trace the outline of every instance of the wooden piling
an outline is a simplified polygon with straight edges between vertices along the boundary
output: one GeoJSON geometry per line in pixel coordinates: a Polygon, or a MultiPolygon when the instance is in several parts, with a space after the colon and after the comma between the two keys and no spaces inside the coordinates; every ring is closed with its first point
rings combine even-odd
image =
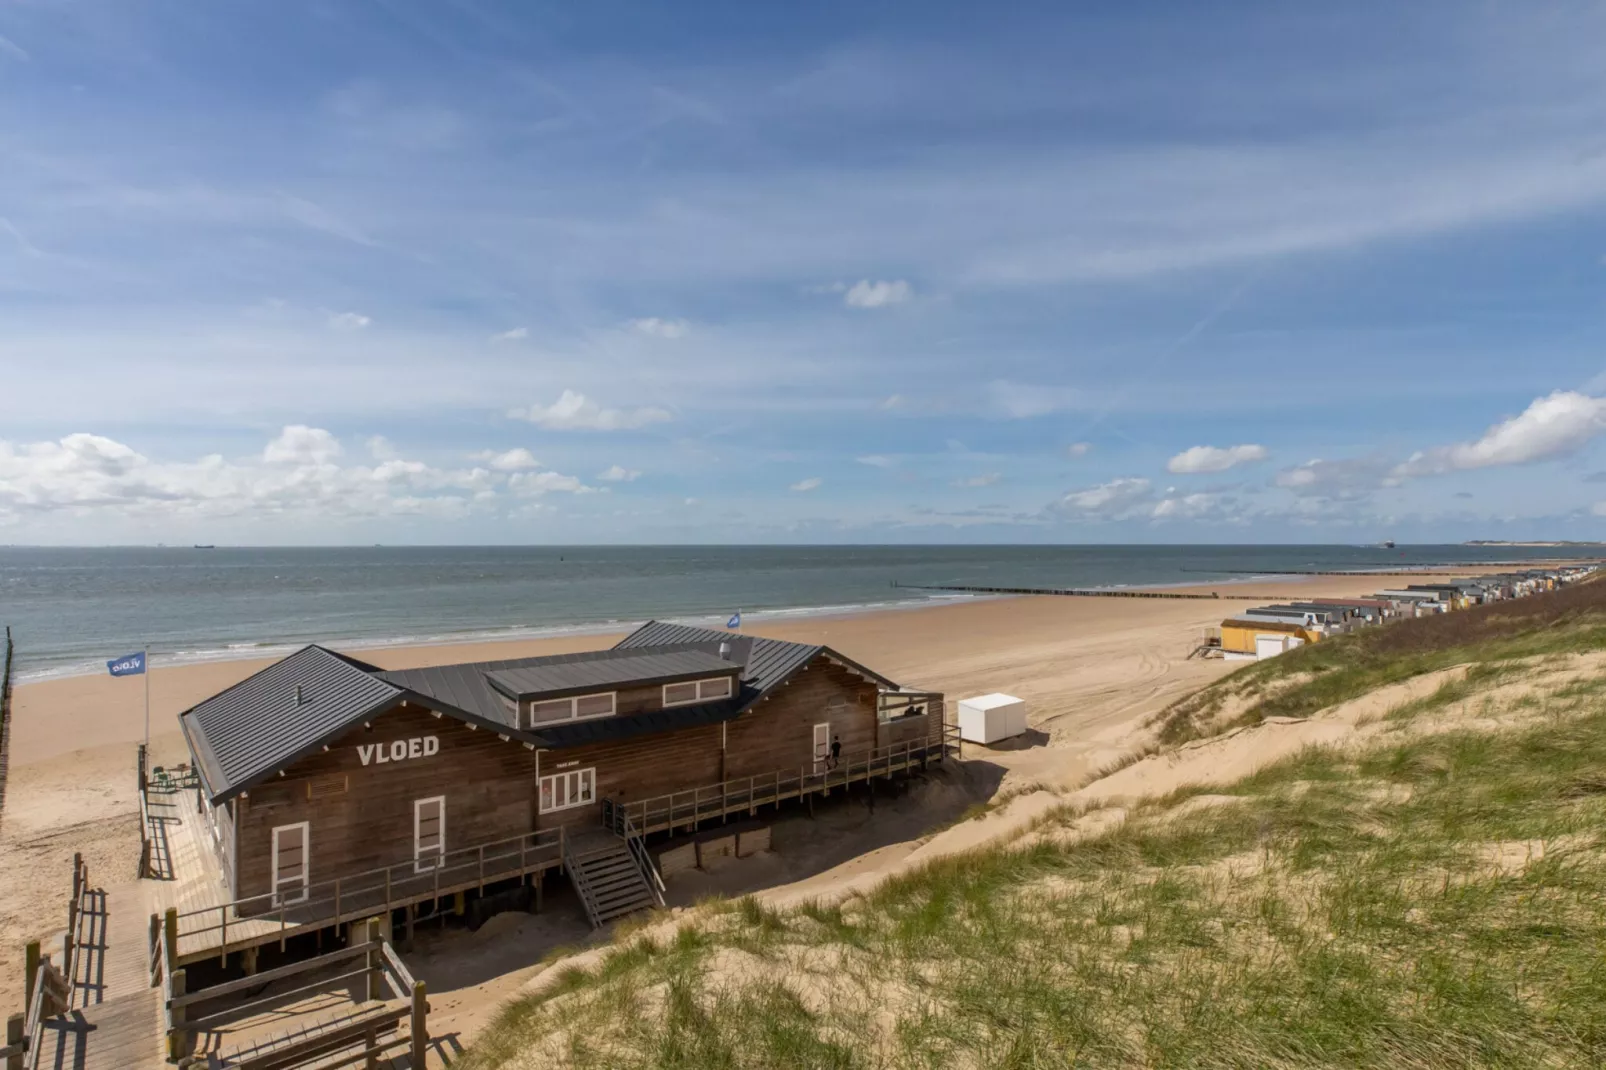
{"type": "Polygon", "coordinates": [[[39,941],[32,941],[27,944],[25,950],[25,995],[24,1006],[31,1008],[41,957],[41,946],[39,941]]]}
{"type": "Polygon", "coordinates": [[[378,918],[369,918],[366,923],[367,998],[370,1002],[383,999],[383,969],[384,961],[378,918]]]}
{"type": "MultiPolygon", "coordinates": [[[[6,1045],[13,1048],[21,1045],[24,1039],[25,1015],[19,1013],[8,1016],[6,1027],[6,1045]]],[[[20,1051],[7,1057],[6,1064],[6,1070],[24,1070],[24,1054],[20,1051]]]]}
{"type": "Polygon", "coordinates": [[[425,1070],[429,1037],[427,1023],[427,1014],[428,1008],[425,981],[415,980],[412,993],[410,1050],[412,1070],[425,1070]]]}

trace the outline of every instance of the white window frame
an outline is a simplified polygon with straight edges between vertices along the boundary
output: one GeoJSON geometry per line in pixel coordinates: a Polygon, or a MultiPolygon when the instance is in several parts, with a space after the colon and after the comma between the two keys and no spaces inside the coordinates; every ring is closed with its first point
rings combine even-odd
{"type": "Polygon", "coordinates": [[[447,820],[444,794],[414,800],[414,847],[415,857],[414,864],[415,874],[427,873],[443,867],[447,846],[447,820]],[[428,804],[438,804],[439,822],[439,846],[427,856],[420,842],[421,822],[421,808],[428,804]]]}
{"type": "Polygon", "coordinates": [[[550,813],[595,804],[597,800],[596,785],[596,767],[565,770],[541,777],[538,786],[537,804],[539,813],[550,813]],[[557,798],[557,781],[573,778],[573,790],[565,793],[570,801],[548,807],[543,803],[549,783],[552,789],[553,799],[557,798]],[[579,800],[581,786],[589,783],[589,799],[579,800]]]}
{"type": "Polygon", "coordinates": [[[663,685],[661,694],[662,704],[665,708],[718,700],[732,697],[734,693],[733,681],[728,675],[694,680],[679,681],[663,685]],[[675,701],[669,700],[668,693],[671,687],[683,687],[689,684],[694,685],[694,697],[675,701]],[[723,684],[723,692],[716,695],[704,695],[704,686],[711,684],[723,684]]]}
{"type": "Polygon", "coordinates": [[[310,893],[310,821],[295,823],[273,827],[271,834],[271,866],[272,902],[275,907],[298,904],[306,901],[310,893]],[[279,874],[280,849],[279,845],[280,833],[292,829],[298,829],[301,835],[303,859],[298,895],[281,895],[281,882],[279,874]]]}
{"type": "Polygon", "coordinates": [[[530,706],[561,702],[568,703],[569,713],[567,717],[545,718],[539,721],[535,720],[532,710],[527,708],[522,715],[525,728],[533,730],[546,725],[563,723],[567,721],[582,721],[612,716],[617,713],[617,691],[613,692],[596,692],[556,699],[539,699],[531,701],[530,706]],[[610,700],[610,708],[607,712],[582,716],[577,715],[578,703],[579,699],[605,697],[610,700]]]}

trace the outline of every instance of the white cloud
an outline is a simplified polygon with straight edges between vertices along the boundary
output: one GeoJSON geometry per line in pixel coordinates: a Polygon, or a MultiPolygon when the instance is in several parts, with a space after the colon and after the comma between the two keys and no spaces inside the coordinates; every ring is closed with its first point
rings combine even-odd
{"type": "Polygon", "coordinates": [[[898,463],[896,458],[886,455],[873,454],[856,457],[856,462],[864,465],[886,469],[895,467],[898,463]]]}
{"type": "Polygon", "coordinates": [[[329,464],[341,455],[342,448],[339,442],[329,431],[304,425],[289,425],[264,448],[263,460],[271,464],[329,464]]]}
{"type": "Polygon", "coordinates": [[[526,497],[537,497],[553,492],[585,493],[593,489],[587,487],[576,477],[549,471],[520,471],[508,478],[508,487],[515,494],[526,497]]]}
{"type": "Polygon", "coordinates": [[[330,314],[329,321],[330,326],[336,330],[349,331],[361,330],[369,326],[372,321],[368,316],[353,312],[330,314]]]}
{"type": "Polygon", "coordinates": [[[185,462],[158,462],[115,440],[88,433],[74,433],[56,441],[18,445],[0,440],[0,521],[15,522],[25,514],[107,515],[108,511],[128,517],[178,524],[194,518],[260,521],[282,516],[328,521],[389,516],[408,516],[453,519],[500,508],[505,497],[528,498],[552,492],[592,493],[578,478],[554,472],[504,472],[485,467],[465,469],[440,468],[419,460],[403,458],[383,439],[369,441],[369,452],[393,454],[372,464],[340,464],[340,443],[325,429],[292,424],[269,442],[260,455],[232,461],[216,454],[185,462]]]}
{"type": "Polygon", "coordinates": [[[665,339],[679,339],[685,337],[690,331],[690,324],[684,319],[666,319],[655,317],[631,319],[627,325],[631,330],[644,335],[665,339]]]}
{"type": "Polygon", "coordinates": [[[395,459],[398,455],[396,448],[385,436],[376,435],[368,438],[367,445],[370,455],[375,459],[381,461],[395,459]]]}
{"type": "Polygon", "coordinates": [[[971,477],[954,479],[951,485],[957,488],[977,488],[991,486],[999,482],[1001,478],[1001,473],[987,473],[971,477]]]}
{"type": "Polygon", "coordinates": [[[1242,444],[1224,448],[1208,446],[1196,446],[1177,454],[1167,462],[1167,471],[1176,474],[1216,473],[1228,470],[1238,465],[1264,460],[1270,455],[1264,446],[1252,444],[1242,444]]]}
{"type": "Polygon", "coordinates": [[[632,482],[641,475],[641,471],[630,470],[616,464],[598,474],[597,478],[602,481],[609,482],[632,482]]]}
{"type": "Polygon", "coordinates": [[[549,406],[536,404],[511,410],[508,416],[518,419],[524,419],[548,430],[633,430],[670,420],[672,414],[660,407],[644,407],[633,409],[617,409],[605,408],[575,391],[565,389],[557,402],[549,406]]]}
{"type": "Polygon", "coordinates": [[[1591,513],[1596,516],[1606,517],[1606,501],[1595,502],[1591,507],[1591,513]]]}
{"type": "Polygon", "coordinates": [[[484,461],[492,469],[499,472],[517,472],[538,469],[543,466],[527,448],[519,447],[503,451],[482,451],[473,455],[474,459],[484,461]]]}
{"type": "Polygon", "coordinates": [[[496,343],[519,341],[528,339],[529,333],[528,328],[520,326],[492,335],[489,340],[496,343]]]}
{"type": "Polygon", "coordinates": [[[879,404],[879,408],[884,411],[898,411],[908,408],[909,404],[908,400],[902,395],[898,394],[894,394],[889,396],[879,404]]]}
{"type": "Polygon", "coordinates": [[[796,492],[807,492],[812,491],[820,487],[823,483],[823,479],[819,477],[809,477],[790,485],[789,490],[796,492]]]}
{"type": "Polygon", "coordinates": [[[1084,457],[1091,451],[1092,447],[1091,443],[1085,442],[1079,442],[1068,445],[1065,451],[1067,456],[1073,459],[1078,459],[1084,457]]]}
{"type": "Polygon", "coordinates": [[[1142,510],[1152,502],[1153,496],[1150,481],[1143,478],[1127,477],[1066,494],[1059,503],[1062,508],[1079,515],[1104,519],[1122,519],[1142,510]]]}
{"type": "Polygon", "coordinates": [[[1571,391],[1558,391],[1533,401],[1521,414],[1491,426],[1479,439],[1415,453],[1393,471],[1396,478],[1420,477],[1481,468],[1526,464],[1572,454],[1606,429],[1606,399],[1571,391]]]}
{"type": "Polygon", "coordinates": [[[1384,459],[1373,457],[1329,461],[1317,458],[1277,473],[1273,484],[1297,495],[1320,498],[1354,499],[1381,487],[1398,482],[1389,476],[1389,463],[1384,459]]]}
{"type": "Polygon", "coordinates": [[[883,281],[861,280],[847,289],[844,295],[844,304],[852,308],[869,309],[885,307],[907,301],[913,294],[912,286],[905,280],[883,281]]]}

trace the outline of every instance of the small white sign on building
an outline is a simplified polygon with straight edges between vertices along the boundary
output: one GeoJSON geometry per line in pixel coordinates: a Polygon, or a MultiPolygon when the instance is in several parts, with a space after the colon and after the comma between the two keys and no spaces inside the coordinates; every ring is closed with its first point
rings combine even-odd
{"type": "Polygon", "coordinates": [[[1001,692],[960,700],[958,707],[958,718],[961,737],[964,741],[988,744],[1023,734],[1027,730],[1026,703],[1021,699],[1001,692]]]}

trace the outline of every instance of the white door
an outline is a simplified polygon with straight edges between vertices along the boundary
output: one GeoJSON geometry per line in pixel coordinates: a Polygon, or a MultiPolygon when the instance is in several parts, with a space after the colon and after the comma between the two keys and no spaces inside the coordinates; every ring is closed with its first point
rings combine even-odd
{"type": "Polygon", "coordinates": [[[272,881],[274,906],[304,902],[308,896],[308,870],[309,822],[277,827],[272,830],[272,881]]]}
{"type": "Polygon", "coordinates": [[[1285,649],[1285,642],[1284,637],[1256,636],[1256,651],[1257,659],[1263,659],[1282,654],[1285,649]]]}
{"type": "Polygon", "coordinates": [[[446,840],[446,822],[444,810],[444,795],[414,801],[415,873],[424,873],[436,868],[442,864],[446,840]]]}
{"type": "Polygon", "coordinates": [[[819,773],[825,770],[827,760],[830,754],[830,723],[822,723],[814,726],[813,735],[814,772],[819,773]]]}

